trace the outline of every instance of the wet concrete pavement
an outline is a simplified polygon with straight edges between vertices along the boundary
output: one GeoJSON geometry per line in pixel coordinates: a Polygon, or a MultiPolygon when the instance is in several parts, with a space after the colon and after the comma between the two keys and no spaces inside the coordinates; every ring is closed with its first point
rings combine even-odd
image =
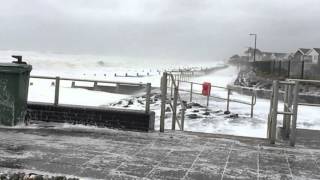
{"type": "Polygon", "coordinates": [[[319,167],[320,159],[319,131],[299,131],[300,138],[295,148],[279,142],[275,145],[269,145],[267,141],[262,139],[184,132],[148,133],[130,132],[105,129],[74,127],[66,127],[43,126],[35,128],[20,128],[16,129],[0,128],[0,172],[15,171],[31,171],[52,174],[69,175],[82,178],[103,179],[191,179],[199,180],[212,179],[314,179],[320,179],[320,171],[319,167]]]}

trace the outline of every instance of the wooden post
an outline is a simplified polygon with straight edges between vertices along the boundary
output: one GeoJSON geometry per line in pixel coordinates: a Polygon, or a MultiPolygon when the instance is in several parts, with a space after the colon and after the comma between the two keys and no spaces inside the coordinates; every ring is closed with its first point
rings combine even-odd
{"type": "Polygon", "coordinates": [[[174,87],[174,91],[173,104],[173,108],[172,112],[173,110],[172,114],[173,112],[172,117],[172,130],[175,130],[175,127],[177,115],[177,108],[178,92],[178,87],[174,87]]]}
{"type": "Polygon", "coordinates": [[[54,105],[56,105],[56,107],[59,103],[59,96],[60,82],[60,78],[58,75],[55,80],[55,92],[54,105]]]}
{"type": "Polygon", "coordinates": [[[162,77],[161,80],[161,106],[160,123],[160,132],[164,132],[165,122],[165,112],[166,104],[167,88],[167,72],[164,72],[162,77]]]}
{"type": "Polygon", "coordinates": [[[297,120],[298,104],[299,88],[299,81],[295,81],[294,93],[293,100],[293,113],[292,122],[290,134],[290,145],[293,146],[295,145],[296,137],[296,126],[297,120]]]}
{"type": "Polygon", "coordinates": [[[93,89],[96,90],[98,89],[98,85],[97,81],[94,81],[94,84],[93,89]]]}
{"type": "Polygon", "coordinates": [[[231,90],[228,88],[227,95],[227,110],[229,113],[229,109],[230,97],[231,90]]]}
{"type": "Polygon", "coordinates": [[[275,92],[274,89],[275,88],[273,84],[272,88],[272,92],[270,100],[269,112],[268,116],[267,129],[267,138],[270,139],[271,137],[271,121],[272,123],[271,117],[272,117],[273,101],[275,92]]]}
{"type": "MultiPolygon", "coordinates": [[[[284,112],[288,112],[288,89],[290,85],[288,84],[285,85],[284,98],[284,112]]],[[[286,128],[286,123],[288,116],[289,116],[291,115],[284,114],[283,117],[283,129],[284,131],[287,127],[286,128]]]]}
{"type": "Polygon", "coordinates": [[[277,80],[273,82],[274,88],[274,94],[273,103],[272,108],[273,106],[271,117],[271,133],[270,144],[275,144],[276,138],[277,119],[278,103],[279,87],[279,81],[277,80]]]}
{"type": "MultiPolygon", "coordinates": [[[[288,109],[291,109],[292,111],[292,85],[289,85],[288,88],[288,100],[287,98],[288,104],[288,109]]],[[[288,139],[289,137],[290,129],[291,119],[291,115],[289,116],[287,116],[286,120],[285,124],[286,123],[285,135],[288,139]]]]}
{"type": "Polygon", "coordinates": [[[256,96],[255,91],[252,95],[251,102],[251,112],[250,117],[253,118],[254,109],[254,105],[256,100],[256,96]]]}
{"type": "Polygon", "coordinates": [[[146,88],[146,102],[145,109],[146,113],[149,113],[150,111],[150,103],[151,89],[151,83],[147,83],[146,88]]]}
{"type": "Polygon", "coordinates": [[[74,88],[75,86],[75,81],[72,81],[71,86],[71,88],[74,88]]]}
{"type": "Polygon", "coordinates": [[[190,102],[192,102],[192,98],[193,90],[193,82],[191,82],[190,85],[190,102]]]}

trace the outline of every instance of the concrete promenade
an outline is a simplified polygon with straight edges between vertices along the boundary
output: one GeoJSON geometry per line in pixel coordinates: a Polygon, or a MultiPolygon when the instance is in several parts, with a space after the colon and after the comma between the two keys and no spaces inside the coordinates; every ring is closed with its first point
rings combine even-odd
{"type": "Polygon", "coordinates": [[[43,124],[24,128],[0,128],[0,174],[8,171],[31,172],[46,174],[56,174],[72,176],[81,178],[100,179],[188,179],[203,180],[226,179],[320,179],[320,145],[319,141],[320,131],[299,130],[297,146],[293,148],[283,143],[277,143],[277,145],[269,145],[266,140],[261,139],[187,132],[168,132],[161,134],[157,132],[149,133],[130,132],[106,129],[75,127],[63,127],[62,125],[43,124]]]}

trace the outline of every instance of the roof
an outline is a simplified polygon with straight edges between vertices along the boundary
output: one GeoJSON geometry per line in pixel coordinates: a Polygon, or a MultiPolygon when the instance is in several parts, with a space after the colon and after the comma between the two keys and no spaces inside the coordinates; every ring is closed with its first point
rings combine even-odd
{"type": "Polygon", "coordinates": [[[309,51],[311,50],[307,48],[306,48],[300,48],[297,50],[303,53],[301,54],[305,54],[309,51]]]}
{"type": "Polygon", "coordinates": [[[236,54],[237,55],[234,55],[230,58],[240,58],[240,56],[236,54]]]}
{"type": "MultiPolygon", "coordinates": [[[[244,53],[247,54],[253,54],[254,52],[254,48],[249,47],[244,53]]],[[[261,50],[260,50],[256,48],[256,54],[261,54],[262,53],[261,50]]]]}
{"type": "Polygon", "coordinates": [[[316,52],[320,54],[320,48],[313,48],[316,52]]]}

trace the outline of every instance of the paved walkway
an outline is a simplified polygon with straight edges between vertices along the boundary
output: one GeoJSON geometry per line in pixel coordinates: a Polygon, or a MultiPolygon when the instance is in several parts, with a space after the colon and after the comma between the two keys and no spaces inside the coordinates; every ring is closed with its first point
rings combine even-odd
{"type": "Polygon", "coordinates": [[[302,131],[297,133],[310,141],[304,145],[300,142],[307,142],[303,138],[294,149],[284,144],[273,146],[268,145],[266,141],[262,139],[245,138],[229,136],[182,132],[152,133],[146,133],[130,132],[102,129],[47,127],[43,126],[39,128],[28,128],[12,129],[0,128],[0,172],[13,171],[32,171],[37,173],[69,175],[82,178],[105,179],[192,179],[200,180],[215,179],[320,179],[319,159],[320,159],[319,131],[302,131]]]}

